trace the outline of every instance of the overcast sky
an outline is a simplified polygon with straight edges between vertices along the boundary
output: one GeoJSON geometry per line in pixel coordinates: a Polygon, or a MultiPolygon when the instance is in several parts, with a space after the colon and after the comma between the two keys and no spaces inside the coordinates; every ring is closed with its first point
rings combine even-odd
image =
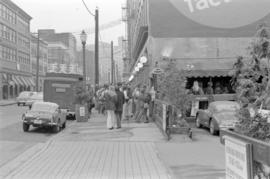
{"type": "MultiPolygon", "coordinates": [[[[54,29],[58,32],[71,32],[78,38],[80,32],[84,29],[88,29],[94,28],[94,17],[89,14],[83,4],[82,0],[11,0],[20,7],[32,17],[31,24],[31,32],[35,32],[39,29],[49,28],[54,29]]],[[[95,14],[95,8],[98,7],[99,9],[100,25],[108,23],[116,20],[121,18],[122,14],[121,6],[125,3],[125,0],[84,0],[91,12],[95,14]]],[[[122,24],[106,30],[101,31],[101,40],[103,41],[110,42],[112,39],[116,45],[117,43],[117,37],[126,34],[123,22],[122,24]]],[[[89,44],[94,44],[94,34],[89,34],[87,42],[89,44]]],[[[79,43],[77,40],[77,44],[79,43]]]]}

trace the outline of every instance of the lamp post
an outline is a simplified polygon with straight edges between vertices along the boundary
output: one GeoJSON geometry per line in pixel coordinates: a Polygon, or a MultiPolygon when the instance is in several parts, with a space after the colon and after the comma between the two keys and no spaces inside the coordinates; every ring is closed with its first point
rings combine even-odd
{"type": "Polygon", "coordinates": [[[83,82],[84,88],[85,90],[86,82],[86,68],[85,53],[85,48],[87,37],[87,35],[84,30],[83,30],[81,34],[80,33],[80,38],[82,43],[83,51],[83,82]]]}

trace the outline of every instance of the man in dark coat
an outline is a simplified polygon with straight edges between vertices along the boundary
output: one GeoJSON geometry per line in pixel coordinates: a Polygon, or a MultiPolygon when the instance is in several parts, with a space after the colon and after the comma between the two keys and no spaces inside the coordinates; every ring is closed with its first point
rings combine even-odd
{"type": "Polygon", "coordinates": [[[117,128],[121,128],[121,121],[123,110],[123,106],[125,102],[124,92],[123,94],[122,90],[121,92],[118,86],[116,86],[115,88],[116,96],[117,94],[116,107],[115,112],[116,116],[117,128]]]}

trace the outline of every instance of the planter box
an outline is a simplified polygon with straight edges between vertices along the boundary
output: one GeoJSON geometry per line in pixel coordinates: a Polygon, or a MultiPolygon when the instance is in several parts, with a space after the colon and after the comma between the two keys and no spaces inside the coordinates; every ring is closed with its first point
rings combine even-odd
{"type": "Polygon", "coordinates": [[[88,122],[88,116],[89,118],[88,109],[87,105],[82,105],[76,104],[76,106],[75,113],[77,122],[88,122]]]}

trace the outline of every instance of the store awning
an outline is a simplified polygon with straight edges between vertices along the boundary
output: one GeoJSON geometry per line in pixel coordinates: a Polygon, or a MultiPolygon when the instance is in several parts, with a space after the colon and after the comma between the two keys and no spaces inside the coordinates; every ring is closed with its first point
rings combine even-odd
{"type": "Polygon", "coordinates": [[[2,83],[8,83],[7,76],[4,72],[2,75],[2,83]]]}
{"type": "Polygon", "coordinates": [[[23,86],[24,85],[23,82],[18,78],[20,77],[18,77],[14,75],[13,74],[12,79],[18,87],[19,85],[23,86]]]}
{"type": "Polygon", "coordinates": [[[23,77],[21,76],[20,78],[24,85],[24,86],[28,86],[28,83],[26,82],[25,77],[23,77]]]}
{"type": "Polygon", "coordinates": [[[34,80],[30,77],[28,78],[30,85],[31,83],[32,88],[33,86],[34,88],[35,84],[34,80]]]}
{"type": "Polygon", "coordinates": [[[32,86],[31,82],[30,82],[28,77],[24,77],[25,81],[27,82],[27,86],[32,86]]]}
{"type": "Polygon", "coordinates": [[[213,77],[231,77],[232,75],[230,72],[229,74],[230,70],[193,70],[189,71],[185,70],[184,72],[184,76],[189,77],[187,78],[191,78],[194,77],[192,78],[213,77]]]}

